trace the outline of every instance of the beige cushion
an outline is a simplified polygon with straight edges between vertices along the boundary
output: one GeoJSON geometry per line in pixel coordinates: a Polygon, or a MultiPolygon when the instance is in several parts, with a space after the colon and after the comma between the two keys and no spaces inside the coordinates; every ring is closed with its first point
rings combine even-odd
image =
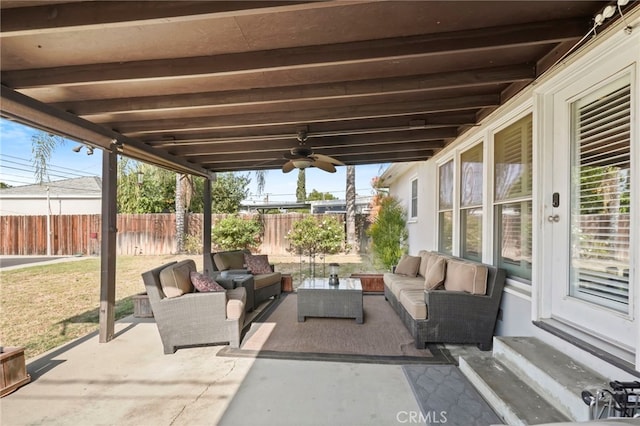
{"type": "Polygon", "coordinates": [[[419,269],[421,258],[416,256],[404,255],[399,262],[394,273],[411,277],[415,277],[417,274],[419,269]]]}
{"type": "Polygon", "coordinates": [[[446,290],[455,291],[464,291],[469,293],[482,295],[486,294],[488,270],[486,266],[479,264],[451,259],[447,259],[446,276],[444,284],[446,290]]]}
{"type": "Polygon", "coordinates": [[[424,291],[424,280],[420,278],[413,278],[405,277],[405,279],[398,280],[393,286],[391,290],[395,297],[399,300],[401,293],[407,290],[417,290],[424,291]]]}
{"type": "Polygon", "coordinates": [[[387,287],[391,290],[393,290],[393,287],[396,282],[397,275],[392,273],[386,272],[388,273],[383,273],[383,281],[386,287],[387,287]]]}
{"type": "Polygon", "coordinates": [[[273,273],[256,275],[254,277],[254,289],[258,289],[272,285],[277,283],[279,286],[281,282],[281,272],[271,272],[273,273]]]}
{"type": "Polygon", "coordinates": [[[234,320],[240,319],[244,314],[244,310],[245,304],[240,300],[234,299],[230,299],[232,300],[228,300],[226,307],[226,313],[227,319],[234,320]]]}
{"type": "Polygon", "coordinates": [[[232,269],[244,269],[244,252],[240,251],[230,251],[228,252],[221,252],[217,253],[213,256],[213,260],[218,270],[221,271],[232,269]]]}
{"type": "Polygon", "coordinates": [[[226,290],[226,295],[227,301],[232,300],[238,300],[242,302],[243,304],[246,303],[246,289],[243,287],[236,287],[238,288],[230,289],[226,290]]]}
{"type": "Polygon", "coordinates": [[[432,256],[436,259],[430,266],[425,278],[424,286],[425,290],[432,290],[436,289],[444,284],[445,280],[446,270],[446,262],[444,258],[437,256],[432,256]]]}
{"type": "Polygon", "coordinates": [[[414,320],[423,319],[421,320],[427,319],[427,307],[425,302],[424,293],[424,289],[414,289],[410,290],[404,290],[401,292],[399,301],[414,320]]]}
{"type": "Polygon", "coordinates": [[[418,255],[421,259],[419,269],[417,274],[423,277],[426,277],[426,274],[427,264],[430,254],[428,251],[424,250],[419,250],[418,255]]]}
{"type": "Polygon", "coordinates": [[[165,268],[161,271],[159,276],[162,289],[166,297],[169,298],[178,297],[184,294],[193,292],[193,287],[190,276],[190,272],[196,270],[195,262],[189,259],[171,265],[165,268]]]}

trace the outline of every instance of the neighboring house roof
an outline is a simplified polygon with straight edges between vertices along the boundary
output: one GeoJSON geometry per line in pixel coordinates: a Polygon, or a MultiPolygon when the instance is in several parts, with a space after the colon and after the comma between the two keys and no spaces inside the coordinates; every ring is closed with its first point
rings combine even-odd
{"type": "Polygon", "coordinates": [[[100,177],[92,176],[83,177],[68,179],[40,184],[28,185],[0,189],[0,198],[42,198],[47,196],[47,187],[49,190],[49,196],[60,197],[80,197],[97,198],[101,197],[102,187],[102,181],[100,177]]]}

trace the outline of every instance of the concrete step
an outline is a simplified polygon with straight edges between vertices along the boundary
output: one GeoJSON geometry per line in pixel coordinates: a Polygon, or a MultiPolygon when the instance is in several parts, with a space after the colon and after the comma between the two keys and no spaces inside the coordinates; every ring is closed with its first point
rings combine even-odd
{"type": "Polygon", "coordinates": [[[572,421],[584,421],[589,420],[589,407],[582,401],[581,392],[586,389],[595,393],[595,390],[609,387],[607,378],[579,363],[536,338],[528,337],[495,337],[493,347],[493,356],[572,421]]]}
{"type": "Polygon", "coordinates": [[[465,356],[460,358],[459,365],[460,369],[494,410],[507,425],[528,425],[545,423],[564,422],[571,420],[554,407],[501,362],[491,356],[465,356]]]}

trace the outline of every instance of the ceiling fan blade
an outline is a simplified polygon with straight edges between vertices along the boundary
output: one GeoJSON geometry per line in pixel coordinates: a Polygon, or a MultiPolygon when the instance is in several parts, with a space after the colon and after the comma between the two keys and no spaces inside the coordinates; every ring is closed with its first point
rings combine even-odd
{"type": "Polygon", "coordinates": [[[320,161],[336,165],[345,165],[344,163],[334,158],[321,154],[314,154],[310,156],[314,158],[318,161],[320,161]]]}
{"type": "Polygon", "coordinates": [[[295,167],[292,161],[289,161],[283,165],[282,170],[284,173],[288,173],[292,171],[295,167]]]}
{"type": "Polygon", "coordinates": [[[316,167],[327,172],[331,173],[335,173],[336,169],[333,164],[332,164],[328,162],[315,160],[311,165],[312,167],[316,167]]]}

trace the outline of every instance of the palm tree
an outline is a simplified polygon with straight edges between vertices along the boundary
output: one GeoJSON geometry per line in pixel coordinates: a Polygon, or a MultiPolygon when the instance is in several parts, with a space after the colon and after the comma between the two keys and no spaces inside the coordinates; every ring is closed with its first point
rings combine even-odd
{"type": "Polygon", "coordinates": [[[356,230],[356,202],[355,179],[355,165],[348,165],[346,171],[346,233],[347,243],[355,252],[359,252],[358,240],[356,230]]]}
{"type": "Polygon", "coordinates": [[[46,181],[50,181],[48,173],[48,166],[53,152],[58,145],[65,145],[65,139],[60,136],[40,131],[32,136],[32,161],[34,168],[34,176],[37,184],[41,184],[46,181]]]}
{"type": "Polygon", "coordinates": [[[298,174],[296,194],[296,200],[299,204],[306,201],[306,178],[305,169],[298,169],[298,174]]]}
{"type": "Polygon", "coordinates": [[[186,221],[187,211],[193,192],[193,187],[190,175],[176,173],[175,207],[176,215],[176,247],[177,253],[184,253],[184,247],[185,235],[187,231],[186,226],[186,221]]]}

